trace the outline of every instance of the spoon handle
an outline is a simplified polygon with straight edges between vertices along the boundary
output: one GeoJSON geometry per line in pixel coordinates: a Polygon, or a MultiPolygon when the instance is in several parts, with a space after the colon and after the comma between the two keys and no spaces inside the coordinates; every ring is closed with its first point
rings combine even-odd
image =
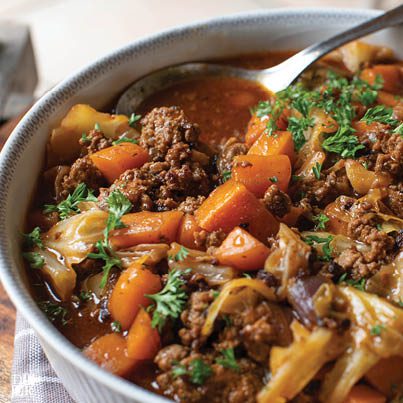
{"type": "MultiPolygon", "coordinates": [[[[285,88],[290,84],[309,66],[323,56],[335,49],[349,42],[385,28],[403,23],[403,4],[378,16],[362,23],[354,27],[344,31],[328,39],[310,46],[299,52],[290,58],[276,66],[272,71],[283,72],[283,80],[280,79],[277,83],[277,87],[272,90],[279,90],[285,88]]],[[[273,85],[272,82],[267,86],[273,85]]]]}

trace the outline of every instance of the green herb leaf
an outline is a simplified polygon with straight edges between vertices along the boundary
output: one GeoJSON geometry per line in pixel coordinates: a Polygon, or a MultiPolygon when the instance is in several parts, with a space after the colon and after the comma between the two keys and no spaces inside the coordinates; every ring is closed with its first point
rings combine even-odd
{"type": "Polygon", "coordinates": [[[96,259],[100,259],[104,261],[103,270],[103,275],[100,284],[100,288],[104,288],[106,284],[109,277],[110,270],[114,267],[121,268],[122,266],[121,260],[120,260],[105,241],[99,241],[94,245],[98,251],[97,253],[92,252],[88,254],[88,258],[96,259]]]}
{"type": "Polygon", "coordinates": [[[141,119],[141,115],[133,113],[132,113],[128,120],[129,126],[134,127],[137,122],[141,119]]]}
{"type": "Polygon", "coordinates": [[[92,299],[92,292],[88,291],[82,290],[79,295],[79,299],[84,302],[86,302],[92,299]]]}
{"type": "Polygon", "coordinates": [[[29,248],[31,248],[35,246],[37,246],[42,249],[44,248],[43,243],[41,237],[41,231],[39,227],[35,227],[30,233],[24,234],[23,233],[24,240],[25,245],[29,248]]]}
{"type": "Polygon", "coordinates": [[[72,215],[80,212],[78,207],[79,203],[84,202],[97,202],[97,199],[84,183],[80,183],[76,188],[73,193],[68,195],[66,199],[56,205],[44,205],[44,213],[58,212],[60,219],[66,219],[72,215]]]}
{"type": "Polygon", "coordinates": [[[31,268],[37,269],[41,269],[44,266],[45,262],[44,258],[38,253],[36,252],[26,252],[21,255],[28,261],[28,262],[31,268]]]}
{"type": "Polygon", "coordinates": [[[374,122],[377,122],[394,126],[399,126],[399,121],[393,118],[393,109],[387,107],[383,105],[378,105],[374,107],[367,110],[364,116],[361,120],[365,122],[366,124],[370,124],[374,122]]]}
{"type": "Polygon", "coordinates": [[[53,303],[49,301],[43,301],[38,303],[39,308],[43,311],[51,322],[60,322],[63,326],[67,324],[69,322],[67,321],[66,317],[68,313],[67,309],[57,304],[53,303]]]}
{"type": "Polygon", "coordinates": [[[353,135],[354,131],[350,126],[340,126],[336,133],[326,138],[322,144],[322,146],[326,151],[335,153],[341,155],[342,158],[354,158],[357,151],[366,147],[359,143],[357,136],[353,135]]]}
{"type": "Polygon", "coordinates": [[[112,142],[114,143],[111,144],[116,145],[123,143],[127,143],[138,144],[138,140],[124,136],[123,136],[118,139],[112,142]]]}
{"type": "Polygon", "coordinates": [[[158,293],[152,295],[146,294],[146,296],[155,302],[152,320],[152,327],[157,329],[161,332],[168,318],[177,319],[183,310],[185,306],[188,296],[184,290],[185,280],[182,278],[183,274],[189,273],[192,269],[188,269],[184,271],[179,271],[174,269],[169,272],[167,282],[163,289],[158,293]]]}
{"type": "Polygon", "coordinates": [[[234,350],[233,348],[228,348],[226,349],[221,351],[222,357],[216,358],[216,363],[224,367],[225,368],[231,369],[237,372],[240,370],[239,365],[238,365],[235,357],[234,350]]]}
{"type": "Polygon", "coordinates": [[[278,180],[277,176],[273,176],[268,179],[273,183],[277,183],[278,181],[278,180]]]}
{"type": "Polygon", "coordinates": [[[99,123],[97,123],[99,122],[95,123],[94,127],[94,131],[95,130],[99,132],[101,131],[101,128],[99,123]]]}
{"type": "Polygon", "coordinates": [[[330,261],[332,257],[331,258],[332,249],[329,243],[333,240],[333,236],[329,235],[328,237],[324,238],[319,237],[314,235],[309,235],[304,238],[303,237],[303,241],[307,243],[308,245],[313,246],[316,244],[321,244],[322,246],[322,251],[323,255],[321,257],[320,255],[320,260],[325,261],[330,261]]]}
{"type": "Polygon", "coordinates": [[[375,325],[371,328],[370,333],[373,336],[380,336],[382,332],[383,331],[385,330],[385,326],[381,324],[377,324],[379,325],[375,325]]]}
{"type": "Polygon", "coordinates": [[[81,140],[81,141],[85,143],[89,143],[91,140],[87,135],[86,133],[82,133],[81,140]]]}
{"type": "Polygon", "coordinates": [[[105,230],[104,231],[104,238],[106,243],[108,242],[109,232],[115,229],[124,227],[124,224],[120,220],[123,215],[127,213],[132,209],[132,205],[128,198],[122,193],[118,190],[114,190],[116,191],[111,192],[107,199],[107,203],[109,208],[109,213],[105,230]]]}
{"type": "Polygon", "coordinates": [[[322,167],[322,164],[317,162],[316,163],[312,168],[312,170],[314,174],[315,178],[319,180],[320,178],[321,171],[322,167]]]}
{"type": "Polygon", "coordinates": [[[403,136],[403,123],[402,123],[396,127],[393,131],[394,134],[399,134],[402,138],[403,136]]]}
{"type": "Polygon", "coordinates": [[[296,150],[299,151],[306,142],[305,134],[304,133],[308,128],[313,127],[314,122],[312,118],[308,117],[303,117],[299,119],[295,117],[290,117],[288,120],[288,130],[291,132],[294,143],[296,150]]]}
{"type": "Polygon", "coordinates": [[[225,182],[230,179],[231,179],[231,171],[224,171],[222,174],[222,181],[225,182]]]}
{"type": "Polygon", "coordinates": [[[325,224],[329,221],[329,219],[325,214],[321,213],[317,215],[312,217],[313,220],[315,224],[315,230],[325,230],[326,226],[325,224]]]}
{"type": "Polygon", "coordinates": [[[364,278],[356,280],[347,278],[347,273],[345,273],[339,278],[338,282],[339,284],[344,283],[357,289],[361,291],[365,291],[366,281],[366,279],[364,278]]]}
{"type": "Polygon", "coordinates": [[[189,376],[191,382],[196,385],[203,385],[207,379],[213,374],[211,367],[201,359],[198,358],[191,361],[187,369],[185,365],[179,364],[175,365],[172,370],[173,377],[175,378],[186,375],[189,376]]]}
{"type": "Polygon", "coordinates": [[[122,331],[122,326],[120,322],[118,321],[113,321],[111,324],[111,330],[116,333],[121,333],[122,331]]]}
{"type": "Polygon", "coordinates": [[[183,246],[181,245],[179,250],[173,257],[174,260],[177,261],[183,261],[189,254],[189,250],[183,246]]]}

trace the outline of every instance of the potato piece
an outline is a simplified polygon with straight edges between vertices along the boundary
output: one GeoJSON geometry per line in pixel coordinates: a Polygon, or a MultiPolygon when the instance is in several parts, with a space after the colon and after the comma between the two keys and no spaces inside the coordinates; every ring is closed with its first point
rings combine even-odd
{"type": "Polygon", "coordinates": [[[94,128],[97,123],[100,127],[100,129],[107,138],[116,139],[124,133],[128,137],[133,137],[137,135],[137,131],[129,126],[128,117],[121,115],[115,115],[99,112],[88,105],[82,104],[78,104],[73,106],[61,122],[59,126],[52,131],[48,146],[48,165],[51,166],[60,163],[70,163],[79,156],[80,147],[79,140],[83,133],[87,133],[94,128]]]}

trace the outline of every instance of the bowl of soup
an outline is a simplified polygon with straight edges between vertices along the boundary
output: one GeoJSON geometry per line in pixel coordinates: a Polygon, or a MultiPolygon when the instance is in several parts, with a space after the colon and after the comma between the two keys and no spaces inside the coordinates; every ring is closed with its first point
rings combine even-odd
{"type": "Polygon", "coordinates": [[[10,297],[37,334],[48,358],[69,393],[76,401],[157,402],[169,401],[266,402],[298,400],[340,402],[366,397],[383,401],[401,394],[403,349],[402,270],[402,200],[401,196],[403,64],[399,60],[400,28],[390,29],[335,51],[304,72],[296,83],[275,95],[255,82],[232,78],[201,77],[159,90],[126,116],[114,110],[119,95],[136,80],[160,68],[191,61],[211,61],[254,69],[272,67],[302,48],[375,15],[377,11],[312,9],[264,11],[225,17],[180,27],[139,40],[97,61],[60,83],[36,103],[15,129],[0,156],[0,276],[10,297]]]}

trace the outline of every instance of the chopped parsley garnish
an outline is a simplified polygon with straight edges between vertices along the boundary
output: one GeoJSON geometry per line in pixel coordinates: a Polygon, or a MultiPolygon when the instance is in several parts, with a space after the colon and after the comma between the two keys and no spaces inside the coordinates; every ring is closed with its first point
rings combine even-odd
{"type": "Polygon", "coordinates": [[[361,291],[365,291],[366,281],[366,279],[364,278],[358,280],[350,279],[347,278],[347,273],[344,273],[338,280],[338,282],[339,284],[344,283],[353,287],[361,291]]]}
{"type": "Polygon", "coordinates": [[[123,136],[118,139],[112,142],[113,145],[117,145],[123,143],[127,143],[138,144],[138,141],[135,139],[124,136],[123,136]]]}
{"type": "Polygon", "coordinates": [[[82,133],[81,140],[81,141],[85,143],[89,143],[91,140],[87,135],[86,133],[82,133]]]}
{"type": "Polygon", "coordinates": [[[121,268],[122,266],[121,260],[118,258],[109,246],[109,244],[106,244],[105,241],[98,241],[95,245],[98,252],[93,252],[88,254],[88,258],[96,259],[100,259],[104,261],[103,270],[103,275],[100,284],[99,283],[100,288],[104,288],[106,284],[109,277],[109,274],[112,268],[115,267],[121,268]]]}
{"type": "Polygon", "coordinates": [[[299,181],[300,179],[301,181],[301,177],[298,175],[294,175],[294,173],[291,177],[291,181],[294,183],[299,181]]]}
{"type": "Polygon", "coordinates": [[[364,116],[361,120],[368,124],[375,122],[386,124],[393,126],[399,126],[399,121],[393,118],[393,109],[387,107],[383,105],[378,105],[374,107],[367,110],[364,116]]]}
{"type": "Polygon", "coordinates": [[[22,254],[29,264],[31,268],[37,269],[41,269],[44,266],[45,262],[44,258],[38,253],[36,252],[26,252],[22,254]]]}
{"type": "Polygon", "coordinates": [[[394,134],[399,134],[402,138],[403,136],[403,123],[400,124],[400,125],[396,127],[393,131],[394,134]]]}
{"type": "Polygon", "coordinates": [[[298,152],[306,142],[306,139],[304,133],[308,128],[313,127],[313,119],[309,117],[295,118],[297,117],[290,117],[288,120],[288,130],[291,132],[294,143],[295,148],[298,152]]]}
{"type": "Polygon", "coordinates": [[[325,214],[321,213],[317,215],[312,217],[313,222],[314,220],[315,226],[315,230],[325,230],[326,224],[329,220],[329,219],[325,214]]]}
{"type": "Polygon", "coordinates": [[[132,113],[130,117],[129,118],[128,122],[129,126],[134,127],[137,122],[141,119],[141,115],[133,113],[132,113]]]}
{"type": "Polygon", "coordinates": [[[373,336],[380,336],[382,332],[383,331],[385,330],[385,326],[380,324],[376,325],[375,325],[371,328],[370,333],[373,336]]]}
{"type": "Polygon", "coordinates": [[[48,205],[50,204],[44,206],[44,213],[57,212],[62,220],[67,218],[74,214],[81,212],[78,207],[79,203],[84,202],[97,202],[97,199],[84,183],[80,183],[76,188],[73,193],[68,195],[66,199],[56,205],[48,205]]]}
{"type": "Polygon", "coordinates": [[[94,128],[94,130],[99,131],[97,132],[101,131],[101,128],[99,123],[95,123],[94,128]]]}
{"type": "Polygon", "coordinates": [[[41,231],[39,227],[35,227],[30,233],[24,234],[23,233],[24,240],[25,245],[29,248],[36,246],[37,246],[42,249],[44,248],[43,243],[41,237],[41,231]]]}
{"type": "Polygon", "coordinates": [[[350,126],[339,126],[339,127],[336,133],[326,138],[322,144],[322,146],[326,151],[335,153],[341,155],[342,158],[354,158],[357,151],[361,149],[365,148],[364,145],[360,144],[357,137],[353,134],[355,130],[350,126]]]}
{"type": "Polygon", "coordinates": [[[278,181],[278,180],[277,176],[273,176],[268,179],[273,183],[277,183],[278,181]]]}
{"type": "Polygon", "coordinates": [[[122,331],[122,326],[120,322],[118,321],[113,321],[111,324],[111,330],[116,333],[121,333],[122,331]]]}
{"type": "Polygon", "coordinates": [[[232,324],[232,320],[230,316],[228,315],[223,315],[222,318],[224,320],[226,327],[231,327],[233,323],[232,324]]]}
{"type": "Polygon", "coordinates": [[[100,259],[104,261],[103,270],[103,275],[100,284],[100,288],[104,288],[109,277],[109,273],[113,267],[122,268],[122,262],[109,245],[109,232],[118,228],[123,228],[124,224],[120,220],[122,216],[130,211],[132,207],[131,203],[120,191],[116,190],[111,192],[107,199],[109,210],[106,226],[103,233],[104,235],[104,239],[96,242],[95,246],[98,252],[93,252],[88,254],[88,258],[96,259],[100,259]]]}
{"type": "Polygon", "coordinates": [[[190,380],[193,384],[199,385],[203,385],[208,378],[213,374],[213,372],[210,366],[200,358],[198,358],[191,361],[187,369],[186,366],[179,364],[175,365],[172,370],[173,377],[175,378],[186,375],[189,376],[190,380]]]}
{"type": "Polygon", "coordinates": [[[226,349],[221,351],[222,357],[216,358],[215,362],[225,368],[231,369],[238,372],[240,369],[235,357],[234,350],[233,348],[228,348],[226,349]]]}
{"type": "Polygon", "coordinates": [[[252,277],[249,273],[245,272],[241,275],[243,275],[243,277],[251,279],[252,277]]]}
{"type": "Polygon", "coordinates": [[[307,235],[304,239],[303,237],[304,242],[311,246],[315,245],[313,244],[318,244],[322,245],[322,251],[323,255],[321,257],[320,255],[320,260],[325,261],[330,261],[331,259],[332,247],[331,249],[330,243],[333,239],[333,236],[329,235],[328,237],[324,238],[314,235],[307,235]]]}
{"type": "Polygon", "coordinates": [[[399,299],[398,304],[400,307],[403,307],[403,299],[399,299]]]}
{"type": "Polygon", "coordinates": [[[118,190],[114,190],[116,191],[111,192],[107,199],[107,203],[109,208],[109,213],[105,230],[104,231],[104,238],[107,243],[109,236],[109,232],[114,229],[123,228],[124,224],[120,220],[122,216],[130,211],[132,207],[132,205],[128,198],[122,193],[118,190]]]}
{"type": "Polygon", "coordinates": [[[223,182],[225,182],[231,178],[231,171],[224,171],[222,174],[222,178],[223,182]]]}
{"type": "Polygon", "coordinates": [[[66,317],[68,313],[67,309],[55,303],[53,303],[49,301],[43,301],[38,304],[39,308],[43,311],[51,322],[60,322],[63,326],[67,324],[68,322],[67,318],[66,317]]]}
{"type": "Polygon", "coordinates": [[[251,112],[253,113],[251,114],[256,114],[256,116],[260,118],[268,116],[271,112],[272,114],[272,106],[269,100],[266,101],[260,101],[257,105],[256,107],[252,108],[251,112]]]}
{"type": "Polygon", "coordinates": [[[173,257],[174,260],[177,261],[183,261],[189,254],[189,250],[185,247],[181,245],[179,250],[173,257]]]}
{"type": "Polygon", "coordinates": [[[316,163],[312,168],[312,170],[314,174],[315,178],[319,180],[320,178],[321,171],[322,167],[322,164],[317,162],[316,163]]]}
{"type": "Polygon", "coordinates": [[[147,294],[145,295],[155,303],[152,319],[152,327],[157,329],[161,332],[168,318],[177,319],[183,310],[185,306],[188,296],[184,290],[185,280],[181,277],[185,274],[189,273],[192,269],[187,269],[184,271],[174,270],[169,271],[167,282],[164,287],[159,293],[151,295],[147,294]]]}
{"type": "Polygon", "coordinates": [[[92,292],[88,291],[82,290],[79,295],[79,299],[84,302],[86,302],[92,299],[92,292]]]}

